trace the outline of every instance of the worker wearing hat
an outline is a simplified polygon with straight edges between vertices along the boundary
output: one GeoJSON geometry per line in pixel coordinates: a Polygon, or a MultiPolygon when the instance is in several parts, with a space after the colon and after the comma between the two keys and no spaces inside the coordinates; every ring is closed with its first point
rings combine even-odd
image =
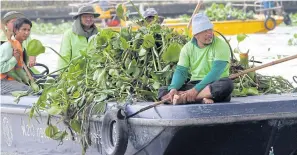
{"type": "MultiPolygon", "coordinates": [[[[155,19],[159,24],[163,23],[164,19],[164,17],[163,16],[159,16],[157,11],[153,8],[148,8],[147,10],[146,8],[146,12],[145,10],[142,15],[144,19],[145,19],[147,23],[152,23],[155,19]]],[[[143,25],[145,23],[144,20],[139,20],[141,21],[137,23],[140,25],[143,25]]]]}
{"type": "MultiPolygon", "coordinates": [[[[14,38],[13,29],[13,25],[15,21],[19,18],[24,18],[25,16],[25,15],[19,12],[15,11],[10,11],[5,14],[1,20],[2,24],[1,27],[4,26],[4,27],[5,28],[1,29],[0,34],[1,44],[2,44],[7,41],[7,38],[3,31],[3,29],[5,30],[8,35],[9,36],[13,38],[14,38]]],[[[36,63],[36,57],[34,56],[27,56],[26,54],[26,59],[25,57],[26,63],[29,67],[33,67],[36,63]]],[[[23,41],[22,45],[26,50],[30,41],[31,41],[31,37],[30,36],[24,41],[23,41]]],[[[31,68],[31,71],[36,74],[40,72],[34,68],[31,68]]]]}
{"type": "Polygon", "coordinates": [[[165,100],[169,98],[169,102],[174,104],[195,103],[229,102],[231,98],[231,94],[233,90],[233,82],[228,78],[229,74],[230,61],[231,53],[227,43],[213,34],[213,25],[205,14],[199,13],[192,18],[192,33],[193,37],[181,50],[179,60],[170,85],[169,87],[162,87],[159,91],[159,99],[165,100]],[[188,78],[190,74],[190,82],[185,83],[188,78]]]}
{"type": "MultiPolygon", "coordinates": [[[[5,14],[1,20],[2,24],[1,26],[4,26],[4,30],[8,33],[9,36],[12,36],[13,34],[13,24],[17,18],[21,18],[25,17],[24,14],[23,14],[19,12],[14,11],[10,11],[5,14]]],[[[1,29],[1,43],[7,41],[7,38],[3,31],[1,29]]]]}
{"type": "Polygon", "coordinates": [[[98,32],[97,28],[94,23],[94,18],[96,18],[100,16],[100,14],[96,13],[95,12],[92,6],[88,5],[87,6],[83,6],[79,8],[78,12],[74,17],[73,15],[74,22],[71,28],[64,33],[63,38],[61,44],[60,53],[63,57],[64,59],[59,58],[58,63],[58,67],[61,68],[65,67],[72,59],[78,56],[80,56],[80,51],[86,49],[88,45],[88,41],[91,36],[97,34],[98,32]],[[66,62],[64,61],[67,60],[66,62]]]}

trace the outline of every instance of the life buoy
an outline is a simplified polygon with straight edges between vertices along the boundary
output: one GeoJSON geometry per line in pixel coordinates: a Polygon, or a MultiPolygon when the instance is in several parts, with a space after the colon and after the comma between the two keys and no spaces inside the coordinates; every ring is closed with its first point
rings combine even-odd
{"type": "Polygon", "coordinates": [[[105,151],[106,155],[124,155],[126,151],[128,142],[128,136],[126,119],[119,120],[117,116],[118,112],[117,110],[110,110],[105,113],[102,124],[102,128],[101,133],[103,150],[105,151]]]}
{"type": "Polygon", "coordinates": [[[273,30],[276,26],[276,20],[275,19],[271,17],[267,17],[264,22],[264,27],[268,30],[273,30]]]}

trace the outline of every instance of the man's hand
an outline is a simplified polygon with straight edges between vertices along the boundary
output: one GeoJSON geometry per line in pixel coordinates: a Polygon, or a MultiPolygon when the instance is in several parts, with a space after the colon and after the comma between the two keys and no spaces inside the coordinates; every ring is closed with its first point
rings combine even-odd
{"type": "Polygon", "coordinates": [[[178,91],[175,89],[171,89],[169,93],[161,98],[163,100],[169,99],[170,101],[168,102],[173,103],[173,99],[174,95],[178,94],[178,91]]]}
{"type": "Polygon", "coordinates": [[[187,102],[192,102],[196,101],[196,99],[199,93],[195,88],[193,88],[184,92],[186,93],[184,94],[187,102]]]}
{"type": "Polygon", "coordinates": [[[18,62],[20,59],[20,52],[16,49],[13,50],[13,55],[16,59],[18,62]]]}
{"type": "Polygon", "coordinates": [[[36,62],[36,57],[34,56],[29,56],[29,67],[31,67],[35,66],[36,62]]]}

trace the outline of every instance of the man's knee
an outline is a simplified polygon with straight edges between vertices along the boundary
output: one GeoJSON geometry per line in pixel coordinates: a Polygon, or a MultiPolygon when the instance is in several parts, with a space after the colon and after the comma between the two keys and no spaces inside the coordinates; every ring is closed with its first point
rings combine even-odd
{"type": "Polygon", "coordinates": [[[231,79],[227,78],[223,78],[209,85],[211,90],[210,90],[214,100],[217,102],[228,101],[230,101],[231,97],[231,94],[234,88],[233,81],[231,79]]]}

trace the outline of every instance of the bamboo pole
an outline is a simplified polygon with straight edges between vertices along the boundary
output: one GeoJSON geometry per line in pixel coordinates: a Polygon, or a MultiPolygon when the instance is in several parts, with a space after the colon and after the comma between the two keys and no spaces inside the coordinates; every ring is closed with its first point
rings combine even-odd
{"type": "Polygon", "coordinates": [[[161,101],[155,102],[153,103],[155,104],[152,104],[143,108],[142,108],[136,112],[126,117],[126,119],[127,119],[136,115],[140,113],[141,112],[145,111],[149,109],[157,106],[161,104],[163,104],[171,99],[166,99],[161,101]]]}
{"type": "Polygon", "coordinates": [[[198,12],[203,2],[203,0],[199,0],[197,5],[196,6],[195,10],[194,10],[190,20],[187,26],[188,29],[191,27],[192,21],[193,16],[198,12]]]}
{"type": "Polygon", "coordinates": [[[244,71],[234,74],[230,75],[229,77],[230,79],[234,79],[240,76],[248,73],[251,72],[264,68],[278,64],[284,62],[294,59],[296,59],[297,58],[297,54],[295,55],[284,58],[274,61],[273,61],[269,63],[258,66],[244,70],[244,71]]]}

